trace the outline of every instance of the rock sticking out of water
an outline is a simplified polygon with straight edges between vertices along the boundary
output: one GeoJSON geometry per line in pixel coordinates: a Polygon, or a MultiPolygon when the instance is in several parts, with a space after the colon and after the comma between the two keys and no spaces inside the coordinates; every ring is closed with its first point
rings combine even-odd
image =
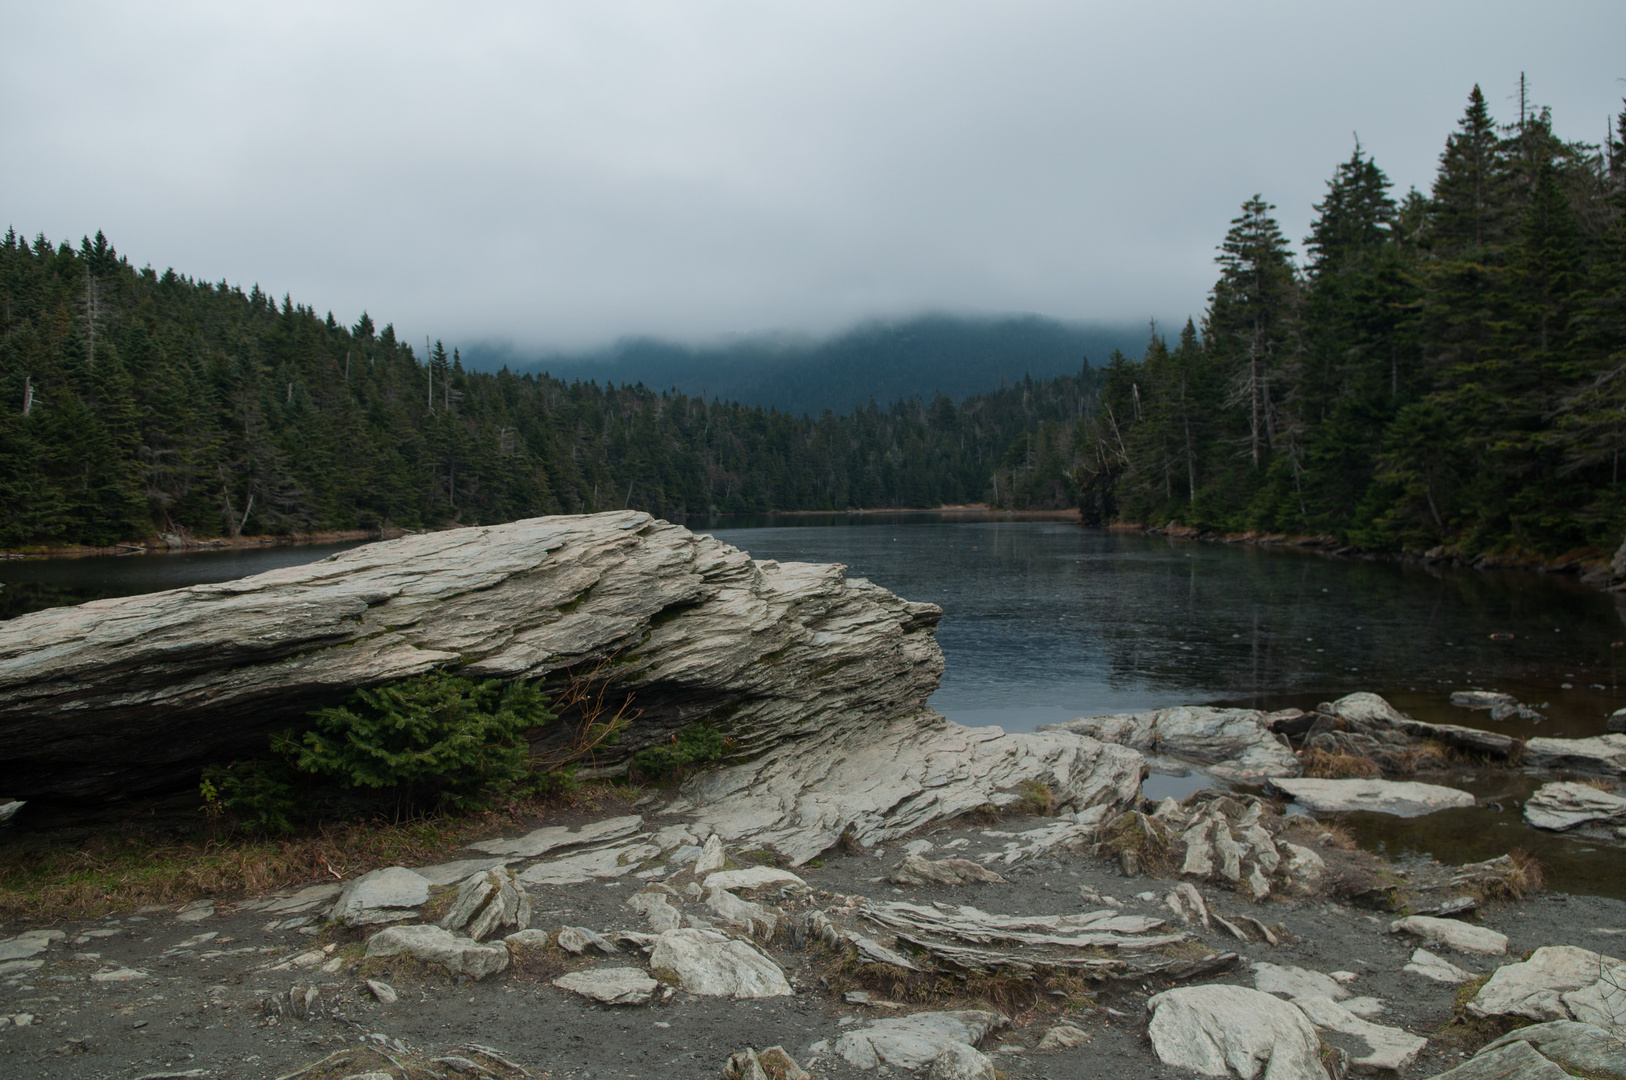
{"type": "Polygon", "coordinates": [[[1405,817],[1414,817],[1449,808],[1474,806],[1476,800],[1470,793],[1447,787],[1410,781],[1394,781],[1371,779],[1284,779],[1272,780],[1273,785],[1309,810],[1320,812],[1367,811],[1405,817]]]}
{"type": "Polygon", "coordinates": [[[1586,738],[1532,738],[1526,744],[1527,763],[1538,768],[1587,772],[1618,776],[1626,772],[1626,734],[1608,734],[1586,738]]]}
{"type": "Polygon", "coordinates": [[[1626,797],[1577,782],[1556,782],[1543,785],[1527,801],[1523,811],[1525,819],[1534,827],[1559,831],[1594,822],[1626,821],[1626,797]]]}
{"type": "Polygon", "coordinates": [[[1095,716],[1042,727],[1039,731],[1068,731],[1147,752],[1157,752],[1203,764],[1211,774],[1229,781],[1252,783],[1275,777],[1299,776],[1300,764],[1290,748],[1270,730],[1267,714],[1256,710],[1185,706],[1144,713],[1095,716]]]}

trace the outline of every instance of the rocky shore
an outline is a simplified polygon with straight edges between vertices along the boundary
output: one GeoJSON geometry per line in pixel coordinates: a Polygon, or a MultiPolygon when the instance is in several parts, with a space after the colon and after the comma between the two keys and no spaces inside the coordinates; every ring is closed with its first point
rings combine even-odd
{"type": "Polygon", "coordinates": [[[1474,800],[1430,771],[1468,756],[1487,767],[1540,770],[1549,780],[1522,810],[1533,825],[1621,838],[1626,735],[1520,742],[1460,725],[1420,724],[1373,694],[1353,694],[1305,713],[1193,707],[1080,719],[1029,735],[954,726],[924,706],[942,670],[933,605],[910,603],[832,566],[772,563],[636,512],[536,521],[402,539],[251,579],[29,615],[0,626],[0,730],[18,751],[0,779],[31,799],[104,798],[143,783],[153,790],[342,690],[454,664],[481,675],[552,680],[614,662],[644,710],[622,746],[595,765],[612,776],[631,752],[701,718],[727,726],[735,751],[723,766],[602,811],[513,821],[432,862],[329,875],[288,890],[0,929],[0,1073],[117,1078],[735,1077],[1156,1078],[1195,1075],[1331,1080],[1365,1072],[1404,1077],[1626,1077],[1626,968],[1618,954],[1626,903],[1542,893],[1532,865],[1508,856],[1464,866],[1390,864],[1350,843],[1337,816],[1351,810],[1417,816],[1474,800]],[[1146,801],[1140,783],[1151,769],[1196,768],[1217,782],[1184,800],[1146,801]]]}

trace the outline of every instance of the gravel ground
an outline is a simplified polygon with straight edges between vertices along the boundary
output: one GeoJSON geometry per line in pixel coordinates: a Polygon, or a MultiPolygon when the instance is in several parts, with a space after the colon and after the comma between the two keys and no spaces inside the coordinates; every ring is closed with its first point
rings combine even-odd
{"type": "MultiPolygon", "coordinates": [[[[831,958],[819,949],[796,949],[783,934],[765,949],[783,965],[797,993],[790,997],[738,1002],[676,994],[668,1001],[637,1007],[602,1007],[555,988],[548,981],[567,967],[588,965],[548,950],[476,984],[406,964],[375,970],[356,966],[361,932],[278,927],[277,920],[223,903],[216,914],[187,923],[169,908],[56,926],[68,936],[41,955],[44,968],[0,978],[0,1016],[31,1015],[31,1023],[0,1025],[0,1077],[135,1078],[144,1077],[274,1078],[367,1038],[395,1053],[439,1054],[473,1041],[556,1078],[715,1078],[731,1052],[780,1044],[806,1066],[812,1043],[834,1039],[849,1026],[899,1010],[849,1005],[830,983],[831,958]],[[266,1009],[268,998],[317,986],[319,1002],[305,1020],[266,1009]],[[322,946],[332,946],[328,967],[274,971],[266,969],[322,946]],[[401,998],[389,1006],[375,1001],[361,977],[368,972],[393,984],[401,998]],[[122,981],[92,980],[111,970],[140,972],[122,981]]],[[[1381,998],[1389,1007],[1379,1021],[1431,1038],[1407,1077],[1428,1077],[1455,1062],[1464,1048],[1436,1035],[1451,1017],[1456,989],[1401,971],[1416,944],[1386,933],[1391,916],[1319,899],[1257,903],[1206,886],[1201,890],[1213,910],[1226,915],[1251,915],[1289,932],[1280,946],[1237,942],[1222,931],[1191,927],[1211,949],[1241,954],[1236,969],[1194,981],[1251,984],[1251,961],[1357,973],[1351,992],[1381,998]]],[[[1144,1002],[1169,981],[1099,983],[1090,997],[1050,997],[1012,1012],[1012,1026],[982,1044],[1006,1077],[1059,1080],[1137,1080],[1190,1075],[1157,1063],[1144,1036],[1144,1002]],[[1088,1044],[1054,1053],[1035,1049],[1044,1031],[1064,1018],[1090,1035],[1088,1044]]],[[[1004,914],[1066,914],[1099,908],[1081,898],[1081,888],[1112,896],[1130,913],[1174,917],[1160,900],[1136,899],[1138,893],[1166,894],[1172,881],[1120,876],[1114,863],[1067,851],[1010,870],[1006,884],[897,888],[883,878],[905,853],[897,843],[878,851],[837,855],[800,871],[824,907],[838,895],[962,904],[1004,914]]],[[[1572,944],[1619,954],[1626,906],[1615,900],[1547,894],[1483,910],[1480,921],[1510,936],[1514,959],[1541,945],[1572,944]]],[[[638,883],[532,887],[536,928],[582,925],[601,930],[646,930],[644,920],[623,905],[638,883]]],[[[1044,824],[1036,819],[979,827],[960,823],[924,834],[938,846],[964,838],[955,856],[1000,850],[1004,833],[1044,824]]],[[[819,1077],[898,1075],[899,1069],[858,1072],[827,1056],[812,1067],[819,1077]]],[[[1486,974],[1503,959],[1447,954],[1453,964],[1486,974]]],[[[978,1007],[963,999],[939,1004],[910,1003],[901,1009],[978,1007]]],[[[38,927],[10,925],[0,937],[38,927]]]]}

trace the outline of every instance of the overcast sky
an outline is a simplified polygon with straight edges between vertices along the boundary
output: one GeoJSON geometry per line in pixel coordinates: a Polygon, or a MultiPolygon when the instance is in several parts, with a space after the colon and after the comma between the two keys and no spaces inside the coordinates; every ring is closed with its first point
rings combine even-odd
{"type": "Polygon", "coordinates": [[[594,2],[571,4],[51,4],[0,2],[0,223],[57,240],[102,230],[133,262],[285,293],[351,323],[364,308],[413,339],[510,340],[525,348],[580,347],[639,332],[692,340],[762,330],[828,331],[865,317],[935,311],[1031,312],[1071,319],[1172,321],[1199,314],[1214,276],[1213,251],[1242,200],[1263,191],[1293,239],[1302,239],[1327,178],[1358,136],[1400,188],[1429,185],[1437,156],[1477,80],[1501,119],[1516,115],[1520,70],[1565,137],[1598,141],[1626,91],[1626,2],[1277,3],[901,2],[594,2]]]}

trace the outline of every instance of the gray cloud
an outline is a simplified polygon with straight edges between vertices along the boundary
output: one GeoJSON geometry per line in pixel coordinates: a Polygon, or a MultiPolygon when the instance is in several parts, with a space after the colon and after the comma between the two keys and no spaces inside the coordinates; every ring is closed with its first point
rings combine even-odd
{"type": "Polygon", "coordinates": [[[1326,178],[1350,150],[1353,131],[1399,185],[1428,187],[1437,155],[1476,80],[1505,119],[1522,69],[1566,137],[1599,139],[1625,88],[1626,4],[1573,2],[1542,9],[1506,2],[1307,4],[929,2],[784,4],[741,2],[436,5],[5,4],[6,62],[0,66],[0,205],[9,224],[58,239],[103,229],[133,260],[287,293],[351,322],[364,307],[412,337],[507,338],[526,346],[577,346],[644,331],[688,339],[774,328],[825,331],[867,316],[934,310],[1028,311],[1077,320],[1176,319],[1199,313],[1213,276],[1212,251],[1241,201],[1258,190],[1277,203],[1289,235],[1302,238],[1326,178]]]}

